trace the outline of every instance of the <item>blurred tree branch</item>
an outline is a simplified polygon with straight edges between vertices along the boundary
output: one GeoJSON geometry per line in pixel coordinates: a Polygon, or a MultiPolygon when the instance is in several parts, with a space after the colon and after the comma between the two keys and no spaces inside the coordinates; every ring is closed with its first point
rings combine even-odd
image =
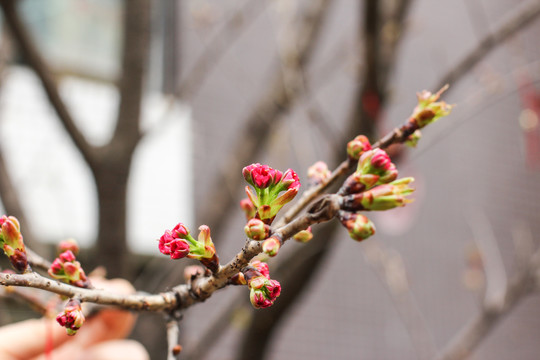
{"type": "MultiPolygon", "coordinates": [[[[276,123],[294,104],[300,94],[296,89],[287,89],[281,72],[278,67],[276,75],[271,77],[276,80],[268,86],[268,90],[253,108],[244,123],[245,124],[232,143],[235,144],[222,163],[215,178],[215,183],[209,186],[210,192],[202,205],[197,211],[197,219],[203,219],[212,229],[214,233],[219,234],[228,220],[227,215],[236,203],[236,198],[226,189],[239,189],[242,179],[237,175],[245,164],[252,162],[265,147],[266,142],[269,138],[270,129],[276,127],[276,123]],[[220,208],[214,205],[221,204],[220,208]]],[[[325,17],[332,2],[328,0],[312,0],[309,4],[298,21],[296,30],[294,34],[295,40],[291,41],[291,45],[286,51],[285,57],[290,60],[285,66],[290,67],[291,71],[298,72],[308,63],[318,39],[325,17]]]]}

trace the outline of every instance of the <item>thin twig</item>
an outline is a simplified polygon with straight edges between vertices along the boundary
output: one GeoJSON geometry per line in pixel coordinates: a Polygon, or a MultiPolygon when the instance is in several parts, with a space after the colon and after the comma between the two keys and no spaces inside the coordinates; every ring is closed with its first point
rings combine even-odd
{"type": "Polygon", "coordinates": [[[60,96],[56,82],[49,71],[48,66],[39,53],[36,46],[21,19],[16,8],[18,2],[13,0],[0,0],[0,7],[2,8],[6,22],[16,42],[28,63],[35,72],[40,80],[51,104],[55,110],[62,124],[87,163],[92,167],[96,155],[94,147],[88,143],[81,131],[77,127],[71,114],[60,96]]]}
{"type": "Polygon", "coordinates": [[[513,310],[520,301],[534,290],[537,280],[537,274],[540,268],[540,251],[537,250],[529,259],[526,265],[526,270],[517,273],[509,283],[508,287],[504,295],[503,303],[493,307],[488,306],[488,303],[484,303],[482,307],[481,312],[468,322],[444,348],[436,357],[437,360],[455,360],[464,359],[471,355],[473,351],[480,343],[495,327],[504,316],[513,310]]]}
{"type": "Polygon", "coordinates": [[[446,84],[454,84],[461,78],[468,73],[494,49],[499,45],[532,23],[540,14],[540,2],[537,1],[532,3],[527,7],[522,10],[510,20],[504,24],[497,30],[493,32],[481,40],[479,44],[474,49],[443,76],[435,88],[440,88],[446,84]]]}
{"type": "Polygon", "coordinates": [[[178,342],[179,336],[179,322],[182,316],[170,315],[167,318],[167,335],[168,351],[167,360],[176,360],[179,356],[182,349],[178,342]]]}
{"type": "Polygon", "coordinates": [[[247,30],[251,24],[255,22],[264,11],[269,2],[265,1],[255,1],[247,0],[226,22],[211,40],[207,44],[199,56],[195,59],[194,64],[180,84],[176,92],[180,99],[189,101],[198,93],[211,71],[232,46],[237,39],[239,39],[242,32],[247,30]]]}

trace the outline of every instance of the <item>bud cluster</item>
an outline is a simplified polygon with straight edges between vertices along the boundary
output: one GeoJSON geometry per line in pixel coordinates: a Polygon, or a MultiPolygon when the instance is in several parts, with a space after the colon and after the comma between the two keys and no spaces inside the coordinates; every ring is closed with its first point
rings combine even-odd
{"type": "Polygon", "coordinates": [[[243,277],[247,283],[247,284],[250,289],[250,301],[255,308],[266,308],[272,305],[281,292],[281,286],[278,281],[270,279],[269,269],[267,264],[257,260],[253,260],[247,268],[242,271],[243,277]]]}
{"type": "MultiPolygon", "coordinates": [[[[268,224],[272,222],[275,216],[280,209],[294,198],[298,192],[300,186],[300,182],[296,173],[291,168],[283,173],[268,166],[257,163],[245,167],[242,172],[245,180],[253,187],[253,189],[246,185],[246,192],[249,199],[255,210],[254,216],[268,224]],[[286,192],[280,195],[282,191],[286,192]]],[[[244,203],[240,203],[248,218],[251,211],[248,204],[244,203]]]]}
{"type": "Polygon", "coordinates": [[[91,285],[79,261],[77,261],[75,256],[71,250],[66,250],[59,255],[53,262],[48,270],[48,274],[55,279],[65,282],[78,287],[87,288],[91,285]]]}
{"type": "Polygon", "coordinates": [[[340,195],[358,193],[369,189],[375,186],[388,183],[396,179],[398,175],[397,169],[386,152],[382,148],[365,151],[359,159],[357,169],[352,175],[347,178],[339,192],[340,195]]]}
{"type": "Polygon", "coordinates": [[[447,85],[434,94],[425,90],[417,94],[418,100],[418,104],[413,111],[409,120],[409,121],[415,125],[418,130],[436,121],[440,118],[449,115],[454,105],[450,105],[443,101],[438,101],[441,95],[448,87],[447,85]]]}
{"type": "Polygon", "coordinates": [[[188,228],[183,223],[179,223],[171,230],[166,230],[159,240],[159,251],[165,255],[169,255],[173,259],[178,259],[186,257],[198,260],[211,270],[212,272],[216,272],[219,268],[219,260],[213,243],[210,234],[210,228],[204,224],[199,227],[200,232],[197,241],[192,237],[188,228]]]}
{"type": "MultiPolygon", "coordinates": [[[[402,206],[411,201],[405,197],[414,190],[406,186],[414,179],[406,178],[397,180],[398,172],[395,165],[385,151],[379,148],[361,150],[356,171],[346,179],[338,194],[343,196],[341,207],[338,217],[342,224],[349,232],[350,237],[358,241],[365,239],[375,233],[375,226],[367,217],[358,213],[359,211],[372,210],[387,210],[398,206],[402,206]]],[[[365,137],[359,137],[355,139],[360,143],[365,137]]],[[[353,147],[349,143],[348,150],[353,147]]]]}
{"type": "Polygon", "coordinates": [[[21,272],[25,271],[28,265],[25,246],[23,241],[23,237],[20,231],[20,226],[19,222],[15,217],[3,215],[0,219],[0,245],[5,253],[9,258],[12,265],[17,271],[21,272]]]}
{"type": "Polygon", "coordinates": [[[56,318],[56,320],[61,326],[66,328],[67,334],[71,336],[75,335],[77,331],[83,324],[85,320],[85,317],[82,311],[81,304],[80,300],[76,299],[70,299],[66,305],[63,312],[59,314],[56,318]]]}
{"type": "Polygon", "coordinates": [[[361,193],[344,196],[343,199],[342,209],[350,211],[375,211],[388,210],[396,207],[403,206],[413,201],[405,197],[411,194],[414,190],[407,185],[414,180],[412,177],[405,178],[399,179],[388,184],[383,184],[361,193]]]}

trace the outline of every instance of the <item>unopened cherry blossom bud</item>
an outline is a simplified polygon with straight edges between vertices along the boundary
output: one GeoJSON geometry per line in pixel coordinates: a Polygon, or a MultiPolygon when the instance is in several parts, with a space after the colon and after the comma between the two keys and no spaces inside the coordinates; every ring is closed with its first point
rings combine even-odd
{"type": "Polygon", "coordinates": [[[436,121],[440,118],[449,115],[454,105],[450,105],[443,101],[438,101],[441,94],[448,88],[448,84],[434,94],[425,90],[417,94],[418,100],[418,104],[413,111],[409,121],[414,124],[416,128],[420,129],[436,121]]]}
{"type": "Polygon", "coordinates": [[[281,172],[272,168],[267,165],[262,165],[257,163],[248,166],[244,168],[242,172],[245,179],[248,183],[255,187],[260,189],[264,189],[270,186],[279,182],[282,176],[281,172]]]}
{"type": "Polygon", "coordinates": [[[293,239],[299,242],[306,243],[310,241],[313,237],[312,230],[311,232],[311,227],[309,227],[305,230],[303,230],[297,233],[293,236],[293,239]]]}
{"type": "Polygon", "coordinates": [[[277,238],[273,236],[264,241],[263,244],[263,252],[267,254],[268,256],[273,257],[277,255],[281,246],[281,241],[277,238]]]}
{"type": "Polygon", "coordinates": [[[5,216],[0,217],[0,245],[5,253],[9,258],[12,265],[17,271],[22,272],[26,269],[28,264],[27,259],[25,246],[23,241],[23,237],[20,231],[20,225],[18,220],[12,216],[5,216]]]}
{"type": "Polygon", "coordinates": [[[280,294],[281,292],[281,286],[279,282],[265,277],[265,276],[260,275],[248,279],[248,285],[250,289],[250,300],[252,304],[255,308],[265,308],[271,306],[280,294]]]}
{"type": "Polygon", "coordinates": [[[61,241],[58,245],[58,252],[61,253],[66,252],[64,251],[70,250],[74,255],[78,255],[80,249],[77,243],[74,239],[66,239],[68,240],[61,241]]]}
{"type": "Polygon", "coordinates": [[[284,174],[266,165],[262,165],[257,163],[248,166],[243,169],[243,175],[245,179],[253,188],[246,186],[246,194],[256,210],[256,216],[267,224],[270,224],[275,217],[278,211],[297,194],[300,186],[300,182],[296,173],[292,169],[288,169],[284,174]],[[283,190],[284,194],[280,195],[283,190]]]}
{"type": "Polygon", "coordinates": [[[259,260],[252,260],[250,263],[250,265],[263,275],[265,277],[268,279],[270,278],[269,268],[268,264],[259,260]]]}
{"type": "Polygon", "coordinates": [[[71,336],[75,335],[77,331],[83,324],[85,320],[84,314],[83,314],[80,301],[77,299],[70,299],[66,305],[63,312],[59,314],[56,318],[56,320],[61,326],[66,328],[67,334],[71,336]]]}
{"type": "Polygon", "coordinates": [[[384,150],[380,149],[374,149],[365,152],[360,158],[358,165],[357,172],[361,175],[359,179],[363,183],[369,188],[377,183],[377,185],[390,182],[396,179],[398,175],[397,167],[392,163],[390,158],[384,150]]]}
{"type": "Polygon", "coordinates": [[[90,286],[90,284],[80,263],[76,259],[74,254],[69,249],[59,255],[53,262],[47,273],[55,279],[68,283],[75,286],[86,288],[90,286]]]}
{"type": "Polygon", "coordinates": [[[248,237],[254,240],[263,240],[267,238],[269,234],[270,228],[269,226],[259,219],[254,218],[249,220],[243,229],[248,237]]]}
{"type": "Polygon", "coordinates": [[[350,159],[354,160],[358,160],[362,154],[366,151],[371,150],[371,145],[367,137],[363,135],[359,135],[354,139],[347,144],[347,153],[350,159]]]}
{"type": "Polygon", "coordinates": [[[244,212],[247,220],[251,219],[255,216],[256,212],[256,208],[252,202],[249,198],[245,198],[240,201],[240,206],[244,212]]]}
{"type": "Polygon", "coordinates": [[[188,235],[190,235],[189,229],[182,223],[178,223],[173,229],[172,232],[173,236],[181,239],[185,239],[188,235]]]}
{"type": "Polygon", "coordinates": [[[342,209],[350,211],[373,210],[388,210],[399,206],[403,206],[413,201],[405,197],[411,194],[415,190],[407,186],[414,179],[409,177],[396,180],[390,183],[377,186],[367,191],[357,194],[349,195],[343,197],[342,209]]]}
{"type": "Polygon", "coordinates": [[[357,241],[361,241],[371,236],[375,233],[375,227],[373,223],[365,216],[361,214],[340,210],[338,213],[338,217],[342,224],[348,231],[351,238],[357,241]]]}
{"type": "Polygon", "coordinates": [[[331,176],[331,172],[328,167],[326,163],[322,161],[319,161],[309,167],[307,173],[309,181],[314,185],[317,185],[327,180],[331,176]]]}

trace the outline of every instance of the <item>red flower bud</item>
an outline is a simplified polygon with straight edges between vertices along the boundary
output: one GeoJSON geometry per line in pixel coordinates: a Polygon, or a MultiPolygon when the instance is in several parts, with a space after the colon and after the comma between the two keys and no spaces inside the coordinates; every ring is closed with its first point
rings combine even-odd
{"type": "Polygon", "coordinates": [[[76,256],[79,252],[79,247],[77,243],[74,239],[69,239],[59,243],[58,246],[59,253],[62,253],[68,250],[70,250],[76,256]]]}
{"type": "Polygon", "coordinates": [[[274,237],[270,237],[263,242],[263,252],[267,254],[267,255],[271,257],[276,256],[281,246],[281,242],[278,238],[274,237]]]}
{"type": "Polygon", "coordinates": [[[347,153],[349,157],[354,160],[358,160],[362,154],[366,151],[371,150],[371,146],[367,137],[363,135],[359,135],[354,139],[347,144],[347,153]]]}

